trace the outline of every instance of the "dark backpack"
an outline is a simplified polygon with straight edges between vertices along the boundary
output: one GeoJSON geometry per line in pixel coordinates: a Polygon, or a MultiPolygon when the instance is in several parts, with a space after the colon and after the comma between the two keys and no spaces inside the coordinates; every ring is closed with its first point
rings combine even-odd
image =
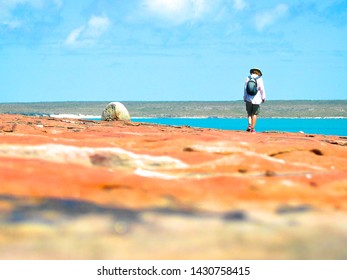
{"type": "Polygon", "coordinates": [[[247,83],[246,87],[246,91],[248,95],[252,95],[252,96],[256,95],[258,91],[257,84],[257,79],[261,77],[259,76],[255,78],[251,76],[249,76],[249,81],[247,83]]]}

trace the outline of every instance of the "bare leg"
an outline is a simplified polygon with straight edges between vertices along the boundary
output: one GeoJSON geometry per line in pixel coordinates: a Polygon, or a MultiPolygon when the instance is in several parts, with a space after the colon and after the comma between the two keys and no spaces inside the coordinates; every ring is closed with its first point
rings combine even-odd
{"type": "Polygon", "coordinates": [[[251,124],[253,129],[255,129],[257,119],[257,115],[252,115],[251,118],[251,124]]]}
{"type": "Polygon", "coordinates": [[[250,115],[248,115],[248,126],[252,126],[252,116],[250,115]]]}

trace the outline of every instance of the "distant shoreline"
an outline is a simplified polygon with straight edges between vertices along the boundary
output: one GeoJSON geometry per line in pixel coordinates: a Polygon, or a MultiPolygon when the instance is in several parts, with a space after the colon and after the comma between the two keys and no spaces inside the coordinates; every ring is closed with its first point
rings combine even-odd
{"type": "MultiPolygon", "coordinates": [[[[40,117],[47,117],[61,119],[96,119],[96,120],[101,119],[101,115],[89,115],[61,114],[41,114],[11,113],[0,113],[0,115],[5,114],[21,115],[25,116],[40,117]]],[[[169,117],[156,117],[136,116],[132,116],[131,119],[241,119],[246,118],[246,116],[240,117],[220,117],[200,116],[191,116],[169,117]]],[[[347,117],[339,116],[341,117],[262,117],[262,119],[346,119],[347,117]]]]}
{"type": "MultiPolygon", "coordinates": [[[[121,101],[129,111],[131,118],[244,118],[246,115],[244,102],[240,100],[236,101],[125,101],[121,101]]],[[[270,100],[261,105],[260,118],[347,118],[347,100],[270,100]]],[[[103,110],[110,101],[71,101],[62,101],[60,102],[45,102],[13,103],[0,103],[0,114],[45,115],[59,115],[101,116],[103,110]]]]}

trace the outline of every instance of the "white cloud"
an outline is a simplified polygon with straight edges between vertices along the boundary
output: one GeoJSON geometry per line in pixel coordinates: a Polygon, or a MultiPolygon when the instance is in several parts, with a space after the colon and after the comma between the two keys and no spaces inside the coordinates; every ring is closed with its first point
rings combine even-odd
{"type": "Polygon", "coordinates": [[[230,10],[242,11],[249,6],[246,0],[142,0],[142,6],[147,17],[156,18],[169,23],[178,25],[186,22],[208,20],[219,20],[224,17],[230,16],[230,10]]]}
{"type": "Polygon", "coordinates": [[[98,16],[92,16],[89,20],[87,25],[86,32],[86,36],[95,38],[101,36],[108,28],[110,24],[110,21],[108,17],[104,16],[96,17],[98,16]]]}
{"type": "Polygon", "coordinates": [[[72,30],[65,40],[64,44],[69,47],[81,47],[93,44],[97,41],[97,39],[105,33],[108,29],[111,23],[107,16],[92,16],[89,20],[87,24],[72,30]]]}
{"type": "Polygon", "coordinates": [[[264,28],[273,24],[281,18],[285,16],[287,14],[288,10],[288,6],[285,4],[280,4],[273,8],[273,9],[261,12],[258,13],[255,18],[255,22],[257,30],[262,31],[264,28]]]}
{"type": "Polygon", "coordinates": [[[85,28],[86,27],[82,27],[72,30],[66,39],[65,41],[65,45],[72,46],[77,44],[78,42],[78,40],[82,32],[85,28]]]}
{"type": "Polygon", "coordinates": [[[198,19],[204,15],[208,10],[212,0],[173,0],[143,0],[143,3],[146,9],[150,14],[158,17],[162,19],[167,20],[179,24],[190,20],[194,20],[198,19]]]}

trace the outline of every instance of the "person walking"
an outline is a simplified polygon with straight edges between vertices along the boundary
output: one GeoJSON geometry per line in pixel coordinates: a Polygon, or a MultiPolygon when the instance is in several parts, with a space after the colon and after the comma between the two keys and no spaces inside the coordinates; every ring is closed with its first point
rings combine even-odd
{"type": "Polygon", "coordinates": [[[255,128],[257,120],[257,116],[259,115],[260,109],[260,104],[264,103],[266,99],[266,96],[264,84],[262,77],[262,73],[260,69],[256,68],[252,68],[250,71],[250,75],[246,79],[244,87],[244,94],[243,98],[246,105],[246,109],[248,117],[248,124],[247,131],[255,133],[255,128]]]}

